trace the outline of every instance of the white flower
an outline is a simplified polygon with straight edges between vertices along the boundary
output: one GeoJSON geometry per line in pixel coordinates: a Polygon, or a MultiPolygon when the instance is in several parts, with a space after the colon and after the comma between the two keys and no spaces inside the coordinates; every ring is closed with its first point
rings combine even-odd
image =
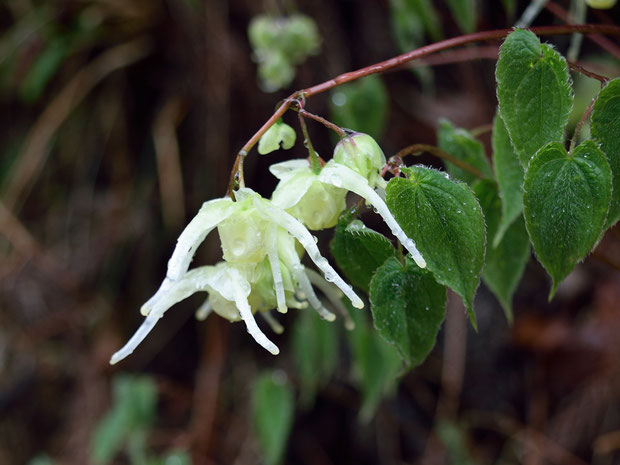
{"type": "MultiPolygon", "coordinates": [[[[412,240],[406,235],[389,210],[383,199],[372,187],[366,178],[357,172],[342,164],[338,163],[333,159],[326,164],[318,175],[313,173],[307,159],[298,159],[272,165],[269,170],[281,180],[273,194],[273,203],[284,209],[312,229],[334,226],[338,217],[346,207],[344,200],[347,191],[353,192],[366,200],[383,219],[390,229],[421,268],[425,267],[426,263],[412,240]],[[322,190],[318,186],[322,185],[326,187],[322,190]],[[327,188],[338,189],[333,191],[327,188]]],[[[374,185],[380,184],[375,175],[381,159],[376,156],[372,163],[364,161],[355,166],[362,166],[365,173],[374,180],[374,185]]],[[[363,153],[360,157],[369,160],[363,153]]]]}
{"type": "Polygon", "coordinates": [[[142,306],[141,313],[147,317],[139,329],[123,348],[113,355],[110,362],[114,364],[128,356],[149,333],[168,308],[196,292],[205,291],[209,293],[209,303],[199,309],[202,314],[211,310],[232,321],[243,320],[251,336],[262,346],[273,354],[279,353],[278,348],[262,333],[253,316],[254,311],[267,311],[275,307],[284,314],[289,306],[299,308],[304,306],[293,296],[298,289],[300,298],[305,299],[326,319],[333,320],[335,316],[323,306],[315,294],[305,268],[301,263],[296,245],[297,240],[318,268],[324,273],[326,280],[334,283],[351,301],[356,308],[363,308],[363,302],[321,255],[310,232],[295,218],[248,188],[243,188],[235,192],[235,201],[227,198],[207,201],[179,237],[176,247],[169,261],[166,277],[155,295],[142,306]],[[188,272],[195,251],[208,234],[217,227],[220,236],[224,261],[214,266],[201,267],[188,272]]]}
{"type": "Polygon", "coordinates": [[[287,161],[270,166],[270,172],[280,180],[272,195],[273,204],[285,210],[300,221],[310,230],[319,230],[335,226],[341,213],[346,209],[346,190],[322,183],[318,180],[318,175],[313,172],[309,163],[305,158],[287,161]]]}

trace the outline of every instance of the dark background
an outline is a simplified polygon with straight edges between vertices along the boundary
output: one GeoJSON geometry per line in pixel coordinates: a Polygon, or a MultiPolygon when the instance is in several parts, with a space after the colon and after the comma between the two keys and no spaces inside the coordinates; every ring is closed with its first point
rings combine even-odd
{"type": "MultiPolygon", "coordinates": [[[[173,309],[132,356],[113,368],[107,361],[140,324],[139,307],[158,287],[177,236],[205,200],[224,196],[235,153],[272,113],[277,102],[294,91],[399,54],[390,30],[388,1],[296,1],[297,10],[315,19],[322,37],[321,53],[300,65],[292,88],[266,95],[259,89],[246,30],[252,16],[268,11],[290,12],[289,2],[149,0],[10,1],[0,4],[0,253],[0,464],[22,464],[41,452],[64,464],[87,464],[92,431],[111,404],[110,380],[120,371],[153,375],[159,392],[158,417],[148,445],[157,452],[179,447],[192,452],[194,463],[243,464],[261,461],[249,420],[251,382],[261,369],[276,367],[294,374],[287,333],[275,339],[284,354],[274,359],[253,342],[242,326],[214,317],[198,324],[191,315],[202,300],[194,296],[173,309]],[[28,84],[35,62],[50,43],[70,44],[44,85],[28,84]]],[[[459,303],[452,299],[437,348],[422,366],[403,377],[395,395],[383,402],[373,422],[358,421],[359,393],[349,375],[349,354],[344,350],[334,379],[319,393],[314,409],[297,411],[285,464],[458,463],[433,433],[440,417],[459,424],[470,458],[479,463],[620,464],[620,362],[620,235],[617,228],[610,230],[592,255],[566,280],[552,303],[545,301],[550,281],[533,257],[515,298],[515,324],[509,327],[495,298],[482,286],[476,302],[480,331],[467,330],[459,303]]],[[[412,143],[435,143],[435,128],[441,116],[466,129],[490,124],[495,111],[494,59],[435,66],[435,93],[426,93],[413,74],[403,69],[383,76],[390,95],[389,123],[381,144],[387,156],[412,143]]],[[[253,151],[246,161],[246,184],[267,196],[276,184],[266,167],[272,162],[306,155],[300,142],[291,152],[260,157],[253,151]]],[[[499,1],[480,1],[478,31],[511,26],[499,1]]],[[[618,76],[618,59],[601,66],[596,57],[607,54],[586,38],[581,57],[596,70],[611,77],[618,76]]],[[[315,148],[328,159],[334,143],[325,129],[311,122],[310,131],[315,148]]],[[[211,264],[221,257],[215,234],[200,249],[195,263],[211,264]]],[[[444,4],[436,1],[447,38],[460,33],[444,4]]],[[[327,93],[308,100],[307,110],[329,117],[327,93]]],[[[618,21],[618,7],[610,12],[590,12],[589,22],[618,21]]],[[[562,23],[550,11],[543,11],[534,25],[562,23]]],[[[568,37],[548,38],[565,54],[568,37]]],[[[368,225],[381,229],[372,214],[368,225]]],[[[430,157],[418,161],[442,166],[430,157]]],[[[517,16],[529,2],[520,1],[517,16]]],[[[325,245],[330,232],[319,236],[325,245]]],[[[121,453],[116,463],[128,463],[121,453]]],[[[481,137],[489,147],[489,133],[481,137]]]]}

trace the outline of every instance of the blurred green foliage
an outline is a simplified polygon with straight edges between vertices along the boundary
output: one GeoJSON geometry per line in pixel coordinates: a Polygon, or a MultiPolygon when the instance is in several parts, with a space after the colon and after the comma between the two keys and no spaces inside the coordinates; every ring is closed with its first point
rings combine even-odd
{"type": "Polygon", "coordinates": [[[294,393],[286,378],[284,372],[275,371],[264,373],[258,376],[254,384],[253,393],[253,421],[257,437],[266,465],[276,465],[282,462],[289,434],[292,426],[294,414],[294,393]]]}
{"type": "Polygon", "coordinates": [[[375,139],[380,140],[386,126],[389,108],[389,97],[385,86],[381,78],[376,75],[371,75],[358,81],[340,86],[331,92],[330,105],[330,120],[342,127],[354,129],[355,131],[368,134],[375,139]]]}
{"type": "Polygon", "coordinates": [[[100,422],[92,437],[91,448],[91,461],[96,464],[109,464],[118,453],[122,451],[126,452],[132,465],[191,465],[191,460],[187,452],[173,452],[161,457],[152,456],[148,451],[146,440],[150,431],[155,423],[157,402],[157,388],[153,379],[146,376],[135,376],[124,374],[119,374],[113,380],[113,392],[114,402],[111,408],[100,422]]]}
{"type": "Polygon", "coordinates": [[[318,53],[320,46],[320,38],[317,26],[313,19],[305,15],[299,14],[286,16],[259,15],[253,18],[248,28],[248,37],[253,50],[253,56],[258,65],[259,86],[266,92],[273,92],[289,86],[295,77],[295,66],[302,63],[310,56],[318,53]]]}

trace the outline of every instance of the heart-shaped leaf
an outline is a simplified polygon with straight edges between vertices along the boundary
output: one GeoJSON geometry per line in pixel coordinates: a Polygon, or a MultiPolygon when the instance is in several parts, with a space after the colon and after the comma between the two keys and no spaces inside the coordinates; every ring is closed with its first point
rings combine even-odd
{"type": "Polygon", "coordinates": [[[612,194],[612,198],[606,222],[606,228],[615,224],[620,218],[620,77],[612,80],[600,91],[593,108],[591,120],[591,132],[592,136],[599,144],[601,149],[605,154],[612,170],[612,179],[613,185],[612,194]]]}
{"type": "Polygon", "coordinates": [[[280,145],[284,149],[289,149],[294,146],[296,139],[296,135],[295,130],[280,119],[270,127],[260,139],[258,145],[258,150],[259,154],[263,155],[280,149],[280,145]]]}
{"type": "Polygon", "coordinates": [[[402,170],[409,178],[392,178],[388,184],[386,192],[386,202],[390,210],[407,235],[414,240],[422,255],[426,260],[428,269],[433,272],[438,282],[451,288],[463,298],[470,320],[475,327],[476,321],[473,309],[473,299],[479,283],[479,279],[484,260],[486,235],[484,220],[480,206],[474,195],[467,185],[452,180],[444,173],[424,167],[416,166],[402,170]]]}
{"type": "Polygon", "coordinates": [[[376,272],[371,282],[370,298],[374,324],[381,335],[389,342],[395,345],[409,367],[415,367],[424,361],[435,344],[437,334],[445,316],[446,306],[446,292],[445,287],[437,283],[431,273],[418,267],[413,261],[408,259],[404,266],[395,258],[389,258],[376,272]]]}
{"type": "Polygon", "coordinates": [[[540,43],[539,39],[532,32],[522,29],[517,29],[507,37],[502,46],[496,69],[497,91],[500,113],[522,165],[526,168],[531,157],[546,143],[562,140],[564,130],[572,107],[573,97],[571,82],[565,59],[549,45],[540,43]]]}
{"type": "Polygon", "coordinates": [[[538,259],[553,279],[550,299],[559,284],[593,247],[601,236],[611,197],[611,171],[605,156],[593,141],[584,141],[570,155],[560,143],[551,143],[540,149],[531,161],[525,176],[524,191],[524,213],[528,232],[538,259]]]}

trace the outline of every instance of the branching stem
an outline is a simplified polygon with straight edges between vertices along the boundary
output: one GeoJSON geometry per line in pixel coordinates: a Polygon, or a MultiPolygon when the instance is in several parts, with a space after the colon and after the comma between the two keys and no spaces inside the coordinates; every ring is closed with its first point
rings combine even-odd
{"type": "Polygon", "coordinates": [[[321,170],[321,164],[310,139],[306,124],[302,114],[303,109],[299,109],[298,118],[299,122],[304,138],[304,144],[308,151],[309,155],[309,160],[311,168],[314,174],[319,174],[321,170]]]}
{"type": "MultiPolygon", "coordinates": [[[[307,98],[326,91],[338,86],[372,74],[382,73],[393,69],[420,58],[448,49],[473,43],[495,40],[501,40],[514,30],[510,28],[497,30],[477,32],[448,39],[421,47],[417,49],[355,71],[342,74],[334,78],[304,90],[295,92],[286,100],[282,104],[274,113],[241,149],[234,164],[229,187],[229,194],[234,190],[233,183],[243,180],[243,175],[239,171],[243,165],[239,160],[253,148],[262,136],[290,107],[292,103],[301,98],[307,98]]],[[[575,33],[590,34],[606,34],[620,36],[620,26],[593,24],[585,24],[581,25],[560,25],[536,27],[528,29],[539,36],[571,34],[575,33]]]]}
{"type": "Polygon", "coordinates": [[[438,147],[426,144],[413,144],[399,151],[395,156],[396,157],[403,158],[408,155],[416,156],[426,152],[451,163],[468,172],[480,179],[487,178],[484,174],[474,167],[468,164],[448,153],[438,147]]]}
{"type": "Polygon", "coordinates": [[[343,139],[347,134],[345,130],[342,128],[322,117],[309,112],[304,109],[299,109],[299,115],[312,119],[321,123],[321,124],[337,133],[343,139]]]}

